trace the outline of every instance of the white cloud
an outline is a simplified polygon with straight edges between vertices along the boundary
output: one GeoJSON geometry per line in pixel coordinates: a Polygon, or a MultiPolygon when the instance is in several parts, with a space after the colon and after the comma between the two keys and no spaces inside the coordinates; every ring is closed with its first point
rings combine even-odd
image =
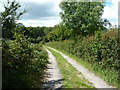
{"type": "MultiPolygon", "coordinates": [[[[55,4],[53,7],[52,11],[57,13],[57,16],[53,17],[47,17],[50,19],[42,19],[34,20],[28,19],[30,20],[25,20],[21,18],[21,20],[19,22],[23,23],[25,26],[53,26],[59,23],[61,20],[59,16],[59,12],[61,12],[61,9],[59,8],[59,4],[61,0],[18,0],[16,1],[20,1],[21,5],[22,3],[24,7],[25,5],[23,4],[27,2],[27,3],[31,2],[38,3],[45,3],[54,2],[55,4]]],[[[105,18],[109,20],[113,25],[118,24],[118,1],[120,1],[120,0],[105,0],[108,2],[112,2],[112,4],[110,5],[105,6],[104,10],[104,14],[103,14],[102,18],[105,18]]],[[[8,1],[6,0],[0,0],[0,9],[1,9],[0,11],[4,10],[3,9],[3,7],[1,3],[4,2],[8,1]]],[[[12,1],[14,0],[9,0],[12,1]]],[[[39,11],[39,8],[38,9],[39,11]]]]}
{"type": "MultiPolygon", "coordinates": [[[[53,8],[49,10],[52,14],[56,13],[54,17],[48,16],[50,15],[46,16],[46,15],[42,18],[40,15],[40,19],[33,19],[32,17],[28,19],[24,19],[24,18],[26,14],[22,16],[21,20],[17,21],[21,23],[22,23],[26,26],[35,26],[33,27],[42,26],[48,26],[46,27],[57,25],[55,24],[60,24],[58,23],[62,21],[61,20],[59,16],[59,13],[61,9],[59,8],[59,4],[61,0],[15,0],[18,1],[22,4],[23,9],[25,7],[30,9],[31,11],[35,9],[33,8],[37,6],[29,7],[30,5],[26,5],[30,3],[31,4],[33,1],[34,5],[36,3],[40,5],[40,6],[44,4],[45,5],[49,5],[50,3],[50,6],[52,2],[53,3],[55,4],[51,7],[53,8]]],[[[38,12],[41,12],[41,14],[44,10],[44,8],[42,12],[41,9],[37,8],[38,12]]],[[[0,0],[2,3],[8,1],[6,0],[1,0],[3,1],[0,0]]],[[[30,14],[31,15],[30,11],[29,10],[27,14],[29,15],[30,14]]],[[[38,14],[35,16],[38,17],[38,14]]],[[[4,7],[2,6],[0,6],[0,7],[4,7]]],[[[32,16],[34,14],[33,12],[32,16]]],[[[12,1],[14,0],[9,0],[12,1]]]]}
{"type": "MultiPolygon", "coordinates": [[[[120,1],[120,0],[106,0],[106,2],[112,2],[112,4],[110,5],[105,6],[104,11],[102,18],[104,18],[108,19],[111,23],[113,25],[117,25],[118,23],[118,1],[120,1]]],[[[38,25],[43,26],[54,26],[55,24],[59,24],[57,23],[61,21],[61,20],[59,16],[55,19],[56,20],[52,19],[52,18],[47,21],[46,20],[38,21],[37,23],[36,19],[34,23],[34,21],[31,21],[31,24],[29,21],[25,21],[22,23],[28,26],[40,26],[38,25]]],[[[22,2],[32,2],[43,3],[47,2],[45,3],[51,2],[55,2],[55,5],[53,11],[58,13],[58,16],[60,11],[61,13],[61,9],[59,8],[59,4],[61,0],[22,0],[22,2]]]]}
{"type": "Polygon", "coordinates": [[[20,20],[19,22],[23,23],[25,26],[34,26],[35,27],[40,26],[44,26],[48,27],[53,26],[60,23],[61,21],[60,17],[59,16],[60,11],[61,13],[61,8],[60,10],[59,6],[61,0],[21,0],[21,4],[23,1],[23,3],[26,2],[30,3],[28,2],[42,3],[48,3],[52,2],[56,4],[54,5],[52,11],[49,12],[53,13],[51,12],[56,13],[58,13],[55,15],[58,15],[53,17],[49,17],[43,18],[45,17],[38,19],[40,20],[20,20]]]}
{"type": "Polygon", "coordinates": [[[48,18],[47,18],[44,20],[45,19],[41,20],[42,19],[36,20],[19,20],[19,22],[24,24],[26,26],[31,26],[35,27],[40,26],[44,26],[48,27],[53,26],[60,23],[61,21],[61,19],[57,17],[50,17],[48,18]]]}
{"type": "Polygon", "coordinates": [[[61,10],[59,6],[59,5],[61,1],[62,0],[55,0],[55,4],[54,11],[57,11],[57,13],[61,12],[61,10]]]}
{"type": "Polygon", "coordinates": [[[120,0],[112,0],[111,3],[113,4],[105,6],[104,10],[104,14],[103,14],[102,18],[105,18],[109,20],[110,21],[112,25],[116,25],[114,24],[118,25],[118,3],[120,0]]]}
{"type": "Polygon", "coordinates": [[[39,3],[50,2],[57,1],[55,0],[19,0],[22,2],[35,2],[39,3]]]}

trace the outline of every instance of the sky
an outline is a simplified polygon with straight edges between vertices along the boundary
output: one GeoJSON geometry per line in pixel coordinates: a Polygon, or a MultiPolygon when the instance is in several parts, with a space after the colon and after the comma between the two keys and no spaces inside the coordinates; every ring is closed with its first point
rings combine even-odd
{"type": "MultiPolygon", "coordinates": [[[[59,5],[61,0],[20,0],[18,1],[22,4],[22,8],[26,8],[27,9],[27,13],[22,16],[18,22],[22,23],[24,24],[22,25],[35,27],[40,26],[38,27],[44,26],[48,27],[52,26],[51,27],[60,23],[61,21],[61,17],[60,19],[59,13],[61,12],[61,8],[60,10],[59,5]]],[[[118,3],[120,0],[105,0],[108,1],[104,4],[106,5],[104,8],[104,12],[102,16],[102,18],[104,18],[108,19],[111,23],[113,25],[118,25],[118,3]]],[[[0,0],[0,10],[1,8],[0,12],[1,11],[5,10],[3,8],[3,2],[8,1],[6,0],[0,0]]]]}

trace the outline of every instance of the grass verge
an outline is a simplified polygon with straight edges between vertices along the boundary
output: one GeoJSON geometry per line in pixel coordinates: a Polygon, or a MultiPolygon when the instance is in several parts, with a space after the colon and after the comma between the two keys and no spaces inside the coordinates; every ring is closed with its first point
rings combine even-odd
{"type": "Polygon", "coordinates": [[[58,63],[58,65],[60,69],[63,79],[63,87],[66,88],[94,88],[88,80],[84,78],[82,74],[76,70],[73,66],[66,61],[66,59],[63,59],[65,58],[58,53],[53,50],[52,50],[48,48],[53,55],[55,56],[58,63]]]}
{"type": "Polygon", "coordinates": [[[107,69],[100,67],[102,66],[98,66],[97,64],[92,65],[94,64],[91,64],[88,62],[77,57],[76,56],[69,53],[63,50],[61,50],[55,49],[63,53],[73,59],[80,64],[89,70],[93,73],[100,77],[101,78],[107,83],[115,87],[119,87],[118,88],[120,87],[118,83],[118,78],[119,72],[113,71],[115,70],[110,70],[106,68],[107,69]]]}

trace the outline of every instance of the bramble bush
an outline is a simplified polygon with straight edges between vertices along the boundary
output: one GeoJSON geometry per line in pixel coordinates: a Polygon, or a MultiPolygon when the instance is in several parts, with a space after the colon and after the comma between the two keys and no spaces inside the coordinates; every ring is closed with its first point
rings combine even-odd
{"type": "MultiPolygon", "coordinates": [[[[2,39],[3,37],[2,46],[2,84],[2,88],[29,88],[40,87],[43,77],[44,71],[47,63],[47,52],[38,44],[33,44],[28,41],[28,38],[31,37],[30,40],[31,42],[33,38],[34,43],[39,43],[41,40],[41,38],[39,38],[44,36],[44,32],[43,30],[45,27],[42,28],[26,27],[21,23],[17,23],[21,16],[25,13],[26,13],[26,10],[20,11],[24,8],[21,8],[21,4],[18,2],[14,0],[12,1],[8,0],[3,6],[4,9],[5,10],[0,13],[0,18],[2,19],[1,23],[2,27],[2,39]]],[[[1,51],[1,47],[0,49],[1,51]]]]}
{"type": "Polygon", "coordinates": [[[16,39],[11,41],[7,41],[3,40],[2,45],[2,57],[3,61],[2,64],[3,64],[2,68],[3,74],[2,72],[3,80],[3,88],[32,88],[37,87],[37,84],[42,85],[39,83],[41,83],[43,79],[42,75],[43,76],[47,61],[47,52],[38,44],[32,44],[28,41],[25,39],[24,35],[19,33],[15,33],[15,37],[16,39]]]}
{"type": "MultiPolygon", "coordinates": [[[[120,50],[120,48],[118,46],[118,29],[114,29],[110,30],[106,32],[96,32],[94,36],[90,36],[84,37],[78,40],[77,43],[71,40],[67,40],[59,42],[54,42],[46,43],[46,45],[57,49],[59,50],[63,50],[80,58],[83,60],[87,61],[88,62],[92,65],[96,66],[95,69],[96,70],[100,70],[99,68],[101,67],[103,69],[112,70],[116,72],[117,73],[119,72],[120,66],[120,61],[118,57],[118,53],[120,50]]],[[[117,83],[116,86],[119,83],[117,82],[116,81],[118,81],[118,77],[113,77],[115,81],[117,83]]],[[[111,79],[109,78],[108,82],[114,82],[113,79],[111,79]]]]}
{"type": "Polygon", "coordinates": [[[73,41],[67,40],[59,42],[53,42],[46,44],[46,45],[62,50],[64,50],[72,54],[76,55],[76,56],[84,59],[90,62],[91,63],[97,62],[98,63],[103,66],[104,66],[116,69],[117,71],[120,67],[119,65],[120,61],[118,59],[118,50],[119,52],[118,43],[118,39],[117,32],[119,31],[115,30],[111,30],[109,31],[104,33],[100,32],[96,32],[95,36],[84,37],[81,39],[76,42],[78,43],[76,43],[73,41]],[[111,33],[114,32],[113,34],[111,33]]]}

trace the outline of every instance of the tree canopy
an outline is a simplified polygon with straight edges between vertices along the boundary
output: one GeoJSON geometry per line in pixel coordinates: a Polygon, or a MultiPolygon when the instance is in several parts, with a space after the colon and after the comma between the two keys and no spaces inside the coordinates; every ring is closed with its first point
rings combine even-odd
{"type": "Polygon", "coordinates": [[[106,26],[108,23],[109,22],[105,19],[104,21],[101,17],[103,13],[104,3],[102,2],[61,2],[60,6],[62,10],[62,12],[60,14],[62,19],[64,23],[68,29],[72,30],[73,36],[74,37],[80,35],[84,36],[89,35],[95,34],[94,33],[95,31],[104,30],[106,30],[105,24],[106,26]]]}
{"type": "Polygon", "coordinates": [[[24,10],[20,12],[19,9],[21,7],[20,3],[15,1],[15,0],[10,2],[9,0],[8,0],[6,4],[4,4],[4,10],[1,14],[2,22],[2,32],[3,38],[5,38],[12,39],[13,37],[13,33],[17,24],[16,23],[16,22],[20,17],[21,16],[25,13],[25,10],[24,10]]]}

